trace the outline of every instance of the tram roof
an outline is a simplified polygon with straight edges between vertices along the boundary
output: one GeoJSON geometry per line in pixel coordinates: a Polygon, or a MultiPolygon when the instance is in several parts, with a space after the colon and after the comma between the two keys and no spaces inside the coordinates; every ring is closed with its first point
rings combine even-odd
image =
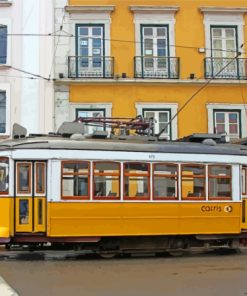
{"type": "Polygon", "coordinates": [[[209,144],[203,143],[179,142],[157,141],[149,141],[142,139],[128,139],[124,140],[114,139],[90,139],[86,138],[82,139],[73,139],[54,136],[44,136],[40,137],[29,137],[18,139],[7,140],[0,142],[0,151],[24,149],[31,149],[29,150],[38,149],[71,150],[85,150],[108,151],[136,152],[163,153],[198,154],[208,154],[231,155],[247,155],[247,147],[243,145],[231,144],[225,144],[207,143],[209,144]]]}

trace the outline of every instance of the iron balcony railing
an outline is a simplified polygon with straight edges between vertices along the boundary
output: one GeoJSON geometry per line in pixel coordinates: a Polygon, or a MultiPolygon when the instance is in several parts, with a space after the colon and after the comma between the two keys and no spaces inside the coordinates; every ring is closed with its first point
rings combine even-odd
{"type": "Polygon", "coordinates": [[[135,67],[134,72],[135,78],[146,78],[171,79],[179,79],[180,75],[180,59],[177,57],[165,57],[143,56],[139,56],[134,58],[134,65],[135,67]]]}
{"type": "Polygon", "coordinates": [[[229,58],[205,58],[204,62],[205,64],[205,78],[224,79],[231,79],[246,80],[247,78],[247,59],[243,58],[235,58],[237,59],[229,58]]]}
{"type": "Polygon", "coordinates": [[[113,78],[114,76],[114,58],[112,57],[98,56],[91,57],[93,56],[69,56],[68,59],[68,77],[71,78],[113,78]]]}

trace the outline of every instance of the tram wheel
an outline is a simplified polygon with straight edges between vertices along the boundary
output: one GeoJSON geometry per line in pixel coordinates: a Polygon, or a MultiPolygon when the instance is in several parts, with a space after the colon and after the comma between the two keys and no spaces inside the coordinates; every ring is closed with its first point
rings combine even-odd
{"type": "Polygon", "coordinates": [[[101,251],[99,254],[100,257],[104,259],[111,259],[116,257],[117,256],[117,252],[111,251],[113,252],[109,251],[101,251]]]}
{"type": "Polygon", "coordinates": [[[170,251],[168,252],[170,256],[171,255],[173,257],[182,257],[184,255],[184,251],[170,251]]]}

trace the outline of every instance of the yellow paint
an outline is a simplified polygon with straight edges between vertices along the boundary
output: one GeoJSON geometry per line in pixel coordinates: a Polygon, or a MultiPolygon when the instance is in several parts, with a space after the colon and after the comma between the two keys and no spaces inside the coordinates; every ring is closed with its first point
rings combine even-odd
{"type": "Polygon", "coordinates": [[[6,238],[10,237],[13,232],[13,208],[13,199],[11,198],[0,197],[0,207],[1,211],[0,220],[0,238],[6,238]]]}
{"type": "Polygon", "coordinates": [[[143,203],[114,202],[105,203],[101,202],[97,203],[86,203],[48,203],[48,211],[49,215],[47,236],[109,236],[132,235],[150,235],[189,234],[241,233],[240,223],[241,219],[241,203],[187,203],[143,203]],[[232,206],[232,211],[227,211],[229,205],[232,206]]]}
{"type": "Polygon", "coordinates": [[[247,228],[247,198],[245,198],[243,199],[242,208],[245,203],[245,212],[244,214],[244,209],[242,209],[242,214],[243,216],[241,222],[242,220],[241,228],[246,230],[247,228]],[[245,218],[244,217],[245,215],[245,218]]]}
{"type": "MultiPolygon", "coordinates": [[[[181,79],[188,79],[191,73],[195,73],[196,78],[200,79],[204,78],[204,63],[205,53],[199,53],[198,48],[205,47],[205,39],[204,18],[203,13],[198,8],[207,6],[216,7],[246,7],[246,0],[237,0],[233,1],[227,0],[170,0],[169,2],[158,0],[69,0],[70,5],[115,5],[115,10],[111,14],[112,21],[111,24],[111,54],[115,59],[115,74],[127,73],[128,78],[133,78],[134,73],[135,39],[135,34],[134,15],[129,9],[130,5],[167,6],[179,6],[179,10],[175,16],[176,21],[175,28],[175,44],[178,46],[191,46],[197,48],[188,48],[176,47],[176,56],[180,58],[180,67],[181,79]],[[129,42],[121,42],[116,40],[131,41],[129,42]]],[[[134,117],[137,115],[135,105],[136,102],[160,103],[177,103],[180,108],[202,85],[191,82],[187,84],[175,83],[156,84],[151,82],[143,83],[134,83],[136,82],[122,84],[116,82],[105,85],[101,83],[97,83],[93,85],[84,82],[76,85],[70,84],[70,103],[98,103],[111,102],[113,105],[112,112],[112,116],[134,117]]],[[[206,103],[242,104],[245,100],[247,102],[247,85],[242,85],[241,90],[238,84],[232,85],[222,83],[218,85],[210,85],[203,91],[179,114],[178,129],[178,138],[196,132],[208,132],[208,121],[206,103]]],[[[244,35],[246,41],[247,39],[247,26],[244,26],[244,35]]],[[[247,25],[247,14],[243,16],[247,25]]],[[[240,57],[247,58],[246,53],[240,57]]],[[[246,51],[246,46],[242,51],[246,51]]]]}

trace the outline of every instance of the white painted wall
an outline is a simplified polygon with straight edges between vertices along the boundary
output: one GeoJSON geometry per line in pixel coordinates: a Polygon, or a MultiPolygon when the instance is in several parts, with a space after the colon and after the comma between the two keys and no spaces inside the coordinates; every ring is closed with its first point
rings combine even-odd
{"type": "MultiPolygon", "coordinates": [[[[40,75],[48,78],[49,76],[53,59],[54,37],[24,36],[19,36],[13,35],[8,37],[8,67],[0,66],[0,85],[7,85],[9,88],[9,121],[6,136],[10,136],[13,123],[18,123],[26,127],[29,133],[45,133],[53,131],[54,102],[53,98],[54,94],[53,87],[53,82],[40,79],[32,80],[24,78],[30,75],[12,69],[10,66],[40,75]]],[[[49,0],[12,0],[11,6],[0,6],[0,24],[3,19],[10,21],[8,33],[13,34],[48,34],[54,31],[54,23],[53,16],[54,12],[53,1],[49,0]]],[[[54,77],[52,70],[51,77],[54,77]]],[[[0,140],[3,135],[0,134],[0,140]]]]}

